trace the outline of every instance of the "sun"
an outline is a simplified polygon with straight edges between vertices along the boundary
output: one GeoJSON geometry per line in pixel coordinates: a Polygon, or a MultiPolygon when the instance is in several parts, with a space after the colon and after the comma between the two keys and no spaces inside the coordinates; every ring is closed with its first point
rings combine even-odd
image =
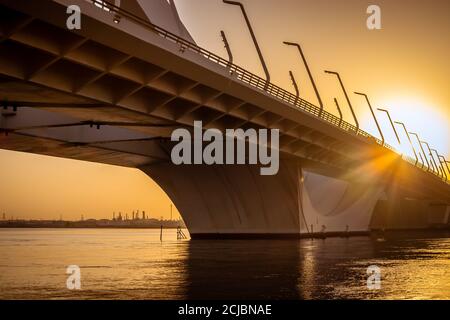
{"type": "MultiPolygon", "coordinates": [[[[442,155],[450,161],[450,129],[448,117],[441,109],[433,103],[427,102],[424,98],[407,96],[397,96],[393,97],[386,97],[377,101],[378,103],[377,107],[388,109],[393,121],[398,121],[404,123],[409,132],[413,132],[418,134],[422,140],[427,142],[442,155]]],[[[394,147],[399,152],[414,157],[414,153],[408,140],[405,131],[401,125],[395,124],[395,129],[397,130],[401,144],[398,143],[393,129],[386,114],[378,111],[376,114],[387,143],[394,147]]],[[[363,122],[370,132],[378,136],[372,117],[366,116],[363,122]]],[[[411,135],[412,142],[416,151],[420,151],[419,143],[414,135],[411,135]]]]}

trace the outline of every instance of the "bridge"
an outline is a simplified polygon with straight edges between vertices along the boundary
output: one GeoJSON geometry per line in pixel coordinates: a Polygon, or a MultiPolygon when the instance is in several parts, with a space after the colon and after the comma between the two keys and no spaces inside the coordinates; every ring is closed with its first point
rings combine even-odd
{"type": "Polygon", "coordinates": [[[197,45],[179,18],[173,2],[132,0],[111,3],[97,0],[0,0],[0,97],[1,101],[0,134],[0,148],[32,153],[139,168],[159,184],[178,208],[193,238],[220,237],[295,237],[318,234],[365,233],[372,229],[397,229],[420,228],[449,223],[450,207],[450,173],[446,162],[420,152],[412,159],[397,152],[387,144],[355,126],[292,93],[197,45]],[[216,128],[222,131],[229,128],[280,129],[280,170],[275,176],[260,176],[258,165],[174,165],[171,161],[171,134],[175,128],[192,129],[195,120],[202,121],[204,128],[216,128]],[[80,7],[82,15],[82,29],[69,30],[67,26],[67,7],[74,4],[80,7]]]}

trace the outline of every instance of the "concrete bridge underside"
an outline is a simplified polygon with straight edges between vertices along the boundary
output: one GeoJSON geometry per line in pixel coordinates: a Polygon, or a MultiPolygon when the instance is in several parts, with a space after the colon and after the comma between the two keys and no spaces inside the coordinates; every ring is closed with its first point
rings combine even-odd
{"type": "MultiPolygon", "coordinates": [[[[437,177],[401,159],[399,155],[363,136],[357,136],[241,81],[224,67],[210,61],[200,54],[187,50],[140,25],[124,19],[118,24],[114,24],[111,14],[83,0],[77,1],[83,11],[83,26],[81,30],[69,31],[66,27],[66,6],[74,1],[50,1],[0,0],[0,98],[4,107],[0,120],[0,148],[140,168],[155,180],[169,195],[182,214],[191,232],[200,236],[223,234],[273,234],[296,235],[313,231],[318,233],[324,225],[327,231],[367,231],[370,227],[389,228],[425,227],[432,221],[448,221],[448,205],[450,201],[450,186],[437,177]],[[254,166],[173,166],[170,161],[170,135],[174,128],[183,127],[191,129],[194,120],[202,120],[205,128],[256,128],[280,128],[280,147],[282,162],[279,174],[272,177],[262,177],[254,166]]],[[[182,37],[192,40],[179,21],[172,22],[167,16],[165,27],[182,37]]],[[[151,19],[144,11],[135,10],[141,17],[151,19]]]]}
{"type": "Polygon", "coordinates": [[[259,167],[247,165],[223,166],[175,166],[169,163],[155,164],[141,168],[165,190],[180,211],[193,238],[214,238],[307,237],[325,232],[329,235],[364,234],[373,229],[419,229],[438,225],[442,226],[449,222],[450,207],[442,203],[409,198],[401,190],[388,187],[380,181],[362,182],[331,178],[302,169],[301,164],[288,160],[283,160],[278,175],[272,176],[259,176],[259,167]]]}

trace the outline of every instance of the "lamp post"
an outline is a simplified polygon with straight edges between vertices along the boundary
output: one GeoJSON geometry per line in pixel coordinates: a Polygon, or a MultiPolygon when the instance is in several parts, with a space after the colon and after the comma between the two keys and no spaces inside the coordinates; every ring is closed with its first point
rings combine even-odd
{"type": "Polygon", "coordinates": [[[325,70],[325,73],[336,75],[343,91],[350,108],[355,122],[356,128],[356,134],[358,134],[359,128],[359,123],[358,121],[352,105],[351,104],[350,100],[344,86],[340,76],[339,73],[332,71],[325,70]]]}
{"type": "Polygon", "coordinates": [[[296,93],[296,97],[298,98],[300,93],[299,90],[298,86],[292,71],[289,71],[289,74],[296,93]]]}
{"type": "Polygon", "coordinates": [[[228,55],[229,64],[232,64],[233,62],[233,55],[227,39],[224,31],[222,29],[220,32],[222,39],[223,42],[228,55]]]}
{"type": "Polygon", "coordinates": [[[421,141],[421,143],[425,144],[427,147],[429,151],[429,154],[435,169],[437,169],[434,171],[438,174],[440,174],[440,171],[436,163],[432,153],[431,150],[431,149],[428,143],[424,141],[421,141]]]}
{"type": "Polygon", "coordinates": [[[340,107],[336,98],[334,98],[334,101],[338,110],[340,117],[339,126],[340,128],[343,120],[343,115],[340,107]]]}
{"type": "Polygon", "coordinates": [[[438,154],[438,158],[440,162],[446,177],[447,182],[448,181],[448,177],[447,173],[450,174],[450,170],[446,162],[445,158],[441,155],[438,154]],[[444,170],[447,169],[447,171],[444,170]]]}
{"type": "Polygon", "coordinates": [[[300,93],[299,88],[295,79],[294,75],[292,71],[289,71],[290,79],[291,77],[292,84],[295,90],[296,94],[295,100],[294,101],[294,105],[297,105],[299,99],[300,93]]]}
{"type": "Polygon", "coordinates": [[[413,144],[408,132],[408,131],[405,125],[401,122],[395,121],[395,123],[401,125],[403,128],[406,134],[408,140],[413,151],[416,161],[415,165],[417,166],[418,160],[419,162],[418,157],[413,144]]]}
{"type": "Polygon", "coordinates": [[[409,132],[409,134],[414,135],[416,138],[419,144],[419,146],[424,157],[427,164],[428,171],[430,171],[431,167],[430,162],[429,162],[425,152],[421,143],[420,137],[419,137],[417,133],[411,132],[409,132]]]}
{"type": "Polygon", "coordinates": [[[431,149],[432,152],[434,152],[437,158],[437,162],[438,160],[440,170],[443,176],[444,179],[444,176],[447,181],[447,175],[445,171],[445,169],[442,164],[438,151],[435,149],[431,149]]]}
{"type": "Polygon", "coordinates": [[[400,146],[401,144],[401,142],[398,134],[391,117],[389,111],[385,109],[378,108],[378,110],[386,113],[390,122],[396,137],[399,144],[400,146]]]}
{"type": "Polygon", "coordinates": [[[318,100],[320,109],[319,113],[319,117],[320,117],[323,111],[323,103],[318,90],[311,72],[301,46],[297,43],[291,42],[286,42],[285,40],[284,44],[297,47],[298,50],[301,56],[302,60],[304,64],[310,80],[313,86],[314,91],[318,100]]]}
{"type": "Polygon", "coordinates": [[[421,164],[422,164],[421,168],[423,169],[425,165],[423,164],[425,163],[424,159],[422,155],[423,154],[419,152],[418,154],[421,160],[421,164]]]}
{"type": "Polygon", "coordinates": [[[450,169],[448,165],[449,163],[450,165],[450,162],[445,159],[445,157],[441,156],[440,157],[445,165],[447,169],[447,171],[450,175],[450,169]]]}
{"type": "Polygon", "coordinates": [[[254,44],[260,60],[265,74],[267,82],[270,82],[270,75],[268,70],[263,56],[258,43],[249,19],[245,10],[244,5],[239,2],[235,1],[223,0],[223,2],[227,4],[239,6],[241,10],[252,38],[254,44]]]}
{"type": "Polygon", "coordinates": [[[366,100],[369,106],[370,110],[372,114],[377,127],[381,137],[382,141],[382,144],[384,147],[385,143],[385,139],[379,124],[375,114],[369,100],[367,95],[363,93],[355,92],[354,92],[355,94],[363,96],[366,100]]]}

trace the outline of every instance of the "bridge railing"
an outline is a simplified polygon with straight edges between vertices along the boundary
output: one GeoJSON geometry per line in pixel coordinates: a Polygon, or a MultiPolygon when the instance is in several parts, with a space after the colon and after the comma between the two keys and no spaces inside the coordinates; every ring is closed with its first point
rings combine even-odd
{"type": "MultiPolygon", "coordinates": [[[[147,28],[153,32],[166,39],[175,43],[180,46],[180,51],[190,50],[201,55],[207,59],[224,67],[228,70],[231,75],[235,75],[237,79],[251,86],[279,99],[284,102],[294,106],[350,133],[364,137],[370,142],[375,143],[395,152],[398,153],[393,147],[383,142],[377,138],[349,123],[324,110],[280,87],[253,73],[239,66],[234,64],[218,55],[172,33],[150,22],[107,1],[101,0],[84,0],[113,15],[117,15],[121,18],[125,18],[147,28]]],[[[404,160],[414,165],[418,168],[423,169],[418,163],[416,166],[416,161],[406,156],[401,156],[404,160]]],[[[447,181],[435,172],[430,172],[443,180],[447,181]]]]}

